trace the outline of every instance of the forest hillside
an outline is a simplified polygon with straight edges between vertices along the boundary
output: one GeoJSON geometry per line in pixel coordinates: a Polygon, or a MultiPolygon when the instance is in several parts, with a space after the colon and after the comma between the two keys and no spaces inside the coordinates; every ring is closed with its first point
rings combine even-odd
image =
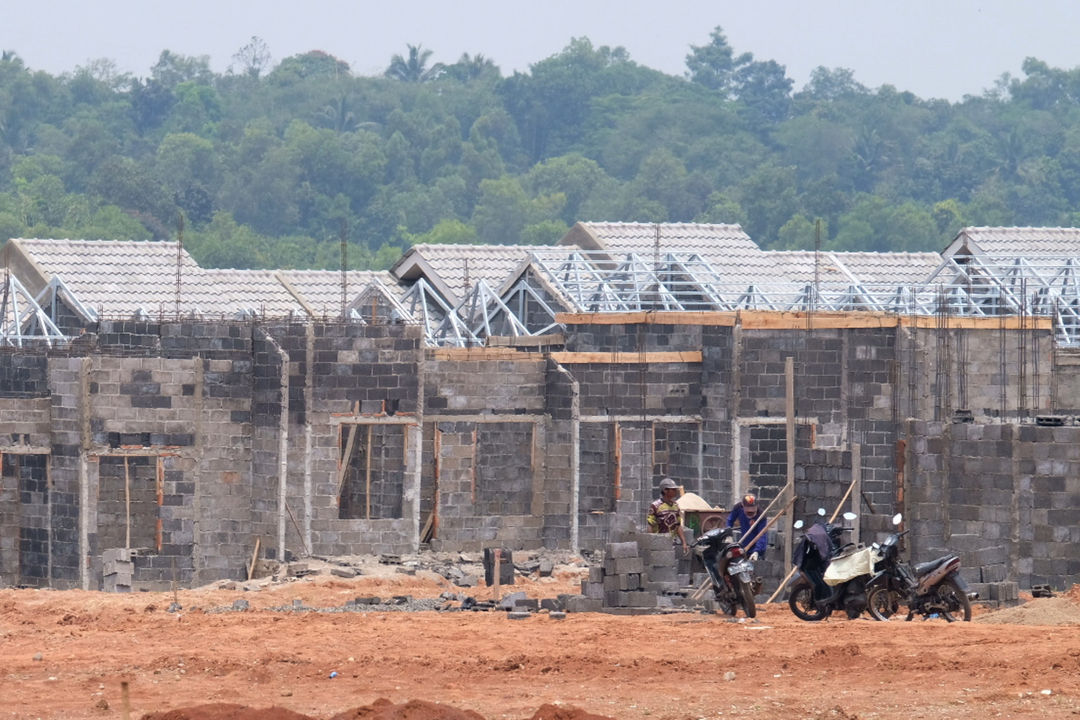
{"type": "Polygon", "coordinates": [[[316,50],[271,63],[268,47],[256,37],[238,52],[228,73],[214,74],[207,59],[163,51],[145,78],[122,74],[105,58],[57,77],[27,68],[14,49],[0,54],[0,236],[181,240],[198,261],[208,267],[338,268],[344,238],[351,268],[386,268],[412,243],[551,244],[577,220],[739,223],[762,248],[814,248],[845,250],[939,250],[966,225],[1074,226],[1080,216],[1080,69],[1057,69],[1030,57],[1020,78],[1003,75],[992,90],[959,101],[925,100],[890,86],[867,88],[848,69],[818,67],[805,87],[796,88],[781,64],[733,49],[718,26],[702,45],[687,48],[685,75],[674,77],[635,63],[626,51],[573,38],[563,50],[507,77],[492,58],[466,54],[453,64],[431,63],[431,49],[407,45],[380,76],[360,76],[334,56],[316,50]]]}

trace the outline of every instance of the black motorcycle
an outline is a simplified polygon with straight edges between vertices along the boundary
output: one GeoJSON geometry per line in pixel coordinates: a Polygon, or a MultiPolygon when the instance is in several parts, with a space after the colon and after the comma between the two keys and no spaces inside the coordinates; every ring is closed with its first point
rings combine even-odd
{"type": "Polygon", "coordinates": [[[726,615],[735,616],[740,605],[748,618],[754,618],[756,614],[755,595],[760,591],[761,581],[755,574],[753,564],[746,550],[739,543],[735,528],[725,527],[708,530],[693,543],[693,550],[700,557],[709,576],[714,598],[726,615]]]}
{"type": "MultiPolygon", "coordinates": [[[[937,615],[950,622],[959,619],[970,621],[972,612],[970,599],[979,597],[977,593],[972,592],[960,572],[960,557],[949,555],[911,567],[900,560],[900,539],[910,531],[906,530],[890,535],[880,546],[882,559],[878,566],[879,570],[869,582],[867,602],[870,615],[878,620],[888,620],[899,612],[901,605],[907,605],[907,621],[911,621],[916,613],[926,618],[937,615]]],[[[898,514],[893,517],[893,525],[900,525],[903,516],[898,514]]]]}
{"type": "MultiPolygon", "coordinates": [[[[801,536],[794,549],[793,561],[799,571],[790,588],[789,607],[798,618],[812,622],[824,620],[834,612],[844,611],[849,619],[857,618],[868,606],[867,584],[873,573],[873,566],[877,558],[874,548],[866,548],[843,542],[843,533],[851,529],[819,519],[801,536]]],[[[844,518],[850,522],[858,517],[853,513],[845,513],[844,518]]],[[[796,521],[795,529],[803,528],[802,521],[796,521]]],[[[824,516],[824,509],[819,509],[818,516],[824,516]]]]}

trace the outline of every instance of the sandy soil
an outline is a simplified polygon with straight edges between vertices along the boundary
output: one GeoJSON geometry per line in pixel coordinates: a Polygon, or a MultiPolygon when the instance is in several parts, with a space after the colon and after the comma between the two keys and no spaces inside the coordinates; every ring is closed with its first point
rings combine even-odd
{"type": "MultiPolygon", "coordinates": [[[[514,621],[503,612],[324,612],[283,610],[298,601],[306,608],[334,608],[357,596],[434,598],[449,588],[446,581],[423,571],[414,576],[306,577],[298,581],[212,587],[168,593],[107,594],[77,591],[0,590],[0,718],[137,718],[154,713],[157,720],[327,719],[414,720],[454,719],[577,720],[601,718],[667,720],[734,717],[839,719],[982,718],[1055,718],[1080,716],[1080,585],[1068,594],[994,612],[977,607],[976,622],[949,624],[942,620],[882,623],[835,618],[821,623],[800,622],[783,603],[762,607],[756,622],[695,613],[637,616],[582,613],[559,620],[542,613],[514,621]],[[249,610],[222,613],[239,600],[247,601],[249,610]]],[[[542,598],[576,590],[581,571],[563,569],[553,578],[519,579],[511,590],[542,598]]],[[[490,598],[490,588],[472,589],[477,600],[490,598]]]]}

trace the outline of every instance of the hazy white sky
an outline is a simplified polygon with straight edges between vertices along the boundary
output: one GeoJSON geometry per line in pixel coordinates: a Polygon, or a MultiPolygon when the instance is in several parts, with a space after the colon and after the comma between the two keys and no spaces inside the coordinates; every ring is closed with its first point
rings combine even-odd
{"type": "Polygon", "coordinates": [[[777,60],[801,89],[815,66],[852,68],[858,81],[872,89],[886,83],[924,98],[941,97],[953,100],[980,94],[1005,72],[1020,76],[1022,59],[1032,55],[1058,68],[1080,67],[1080,44],[1076,38],[1080,9],[1078,0],[727,0],[534,0],[525,3],[512,0],[381,0],[183,0],[174,3],[155,0],[0,0],[0,49],[15,51],[29,67],[60,75],[99,57],[115,60],[122,71],[145,77],[163,49],[186,55],[208,55],[214,71],[225,72],[237,51],[255,35],[266,41],[275,61],[318,48],[346,61],[358,75],[381,74],[394,53],[404,53],[408,42],[434,50],[432,61],[453,62],[464,52],[490,57],[506,75],[561,51],[573,37],[587,36],[595,45],[624,46],[637,63],[682,76],[690,45],[705,45],[713,28],[719,24],[736,53],[751,51],[758,60],[777,60]]]}

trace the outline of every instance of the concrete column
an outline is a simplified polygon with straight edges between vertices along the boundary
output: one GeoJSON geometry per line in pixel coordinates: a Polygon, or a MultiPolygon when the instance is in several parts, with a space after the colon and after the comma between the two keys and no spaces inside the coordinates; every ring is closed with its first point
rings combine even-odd
{"type": "Polygon", "coordinates": [[[280,386],[280,408],[278,448],[278,526],[277,530],[278,558],[285,559],[287,507],[288,434],[289,428],[289,355],[268,333],[260,329],[266,342],[275,349],[281,359],[280,386]]]}
{"type": "Polygon", "coordinates": [[[83,590],[90,590],[89,565],[88,561],[89,549],[90,487],[89,489],[88,455],[91,447],[90,418],[91,414],[89,389],[92,359],[86,356],[81,363],[78,401],[80,412],[79,491],[79,565],[80,585],[83,590]]]}
{"type": "Polygon", "coordinates": [[[580,455],[580,427],[581,419],[580,396],[580,384],[562,365],[555,363],[556,369],[570,381],[572,395],[571,400],[571,412],[570,443],[571,447],[570,468],[571,481],[570,492],[570,548],[575,551],[579,549],[580,455]]]}

